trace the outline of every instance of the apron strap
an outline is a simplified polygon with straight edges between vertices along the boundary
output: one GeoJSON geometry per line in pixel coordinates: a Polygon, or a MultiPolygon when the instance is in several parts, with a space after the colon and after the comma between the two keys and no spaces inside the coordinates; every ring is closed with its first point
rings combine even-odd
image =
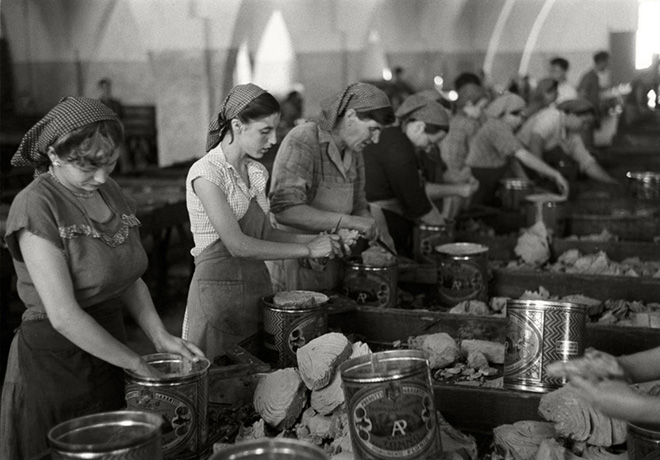
{"type": "Polygon", "coordinates": [[[370,213],[375,220],[382,240],[389,248],[395,248],[396,246],[392,237],[389,231],[383,209],[387,209],[387,210],[397,214],[403,216],[402,210],[397,200],[380,200],[378,201],[369,203],[370,213]]]}

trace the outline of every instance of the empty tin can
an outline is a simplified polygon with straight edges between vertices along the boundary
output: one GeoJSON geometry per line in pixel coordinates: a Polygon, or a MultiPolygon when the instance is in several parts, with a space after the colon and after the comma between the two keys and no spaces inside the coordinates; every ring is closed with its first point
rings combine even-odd
{"type": "Polygon", "coordinates": [[[208,449],[207,442],[208,433],[207,418],[208,394],[208,370],[211,364],[206,358],[194,363],[179,355],[166,353],[158,353],[144,356],[147,363],[164,373],[164,375],[156,378],[140,376],[130,371],[125,371],[126,377],[125,398],[129,409],[150,412],[160,416],[163,421],[162,432],[163,454],[165,459],[187,460],[205,458],[208,449]]]}
{"type": "Polygon", "coordinates": [[[49,431],[48,437],[52,450],[50,458],[57,460],[85,459],[90,460],[122,460],[126,459],[143,460],[162,460],[161,428],[162,418],[154,414],[138,411],[115,411],[101,413],[75,418],[59,424],[49,431]]]}
{"type": "Polygon", "coordinates": [[[656,460],[660,459],[660,424],[638,424],[628,423],[627,446],[627,451],[629,460],[656,460]]]}
{"type": "Polygon", "coordinates": [[[398,268],[396,262],[388,266],[372,266],[361,263],[361,259],[353,259],[348,262],[346,268],[343,285],[343,289],[346,296],[356,301],[357,304],[369,306],[391,308],[395,307],[397,302],[397,294],[398,268]]]}
{"type": "Polygon", "coordinates": [[[507,305],[507,321],[503,383],[505,388],[542,392],[549,391],[563,386],[567,381],[563,378],[552,378],[547,375],[547,366],[556,361],[567,361],[583,356],[585,346],[584,341],[586,326],[586,306],[577,303],[536,300],[508,300],[507,305]]]}
{"type": "Polygon", "coordinates": [[[525,197],[533,192],[534,187],[534,183],[528,179],[512,178],[507,178],[500,181],[499,195],[502,206],[504,209],[517,211],[520,210],[525,200],[525,197]]]}
{"type": "Polygon", "coordinates": [[[267,438],[240,442],[222,449],[211,456],[208,460],[328,460],[328,455],[319,447],[309,442],[296,439],[286,438],[267,438]]]}
{"type": "Polygon", "coordinates": [[[660,199],[660,173],[649,171],[629,171],[626,175],[629,185],[630,193],[634,198],[643,199],[660,199]]]}
{"type": "Polygon", "coordinates": [[[354,456],[357,460],[396,459],[439,459],[442,451],[429,364],[425,353],[420,350],[394,350],[365,355],[345,361],[340,367],[340,372],[347,409],[349,425],[354,456]]]}
{"type": "Polygon", "coordinates": [[[434,247],[453,242],[455,237],[455,222],[450,220],[443,225],[433,225],[422,223],[415,226],[413,230],[413,255],[416,261],[424,263],[434,261],[434,247]]]}
{"type": "Polygon", "coordinates": [[[477,243],[456,242],[435,247],[435,255],[437,274],[437,293],[440,304],[445,307],[454,307],[457,303],[467,300],[480,300],[484,302],[488,300],[488,282],[489,278],[488,255],[488,247],[477,243]]]}
{"type": "Polygon", "coordinates": [[[306,293],[319,300],[299,306],[276,306],[273,302],[274,294],[266,296],[262,299],[264,318],[263,328],[264,352],[266,361],[278,368],[297,367],[297,350],[313,339],[326,333],[328,328],[328,318],[326,308],[328,298],[325,294],[309,291],[289,291],[306,293]]]}

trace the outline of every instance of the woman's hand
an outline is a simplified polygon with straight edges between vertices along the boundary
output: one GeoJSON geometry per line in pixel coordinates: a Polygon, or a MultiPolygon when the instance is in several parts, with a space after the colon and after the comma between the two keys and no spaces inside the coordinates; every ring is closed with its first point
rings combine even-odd
{"type": "Polygon", "coordinates": [[[379,232],[378,227],[374,218],[370,217],[362,216],[351,216],[349,221],[346,227],[357,230],[366,238],[371,242],[375,241],[379,236],[379,232]]]}
{"type": "Polygon", "coordinates": [[[158,352],[177,354],[191,361],[196,362],[205,357],[204,353],[195,345],[188,341],[167,333],[156,342],[154,344],[158,352]]]}
{"type": "Polygon", "coordinates": [[[309,251],[309,257],[312,258],[334,257],[336,255],[341,255],[341,244],[339,235],[333,234],[327,234],[323,235],[319,235],[307,244],[309,251]]]}
{"type": "Polygon", "coordinates": [[[162,378],[165,374],[161,371],[150,365],[141,357],[138,364],[136,368],[128,369],[133,373],[144,378],[162,378]]]}
{"type": "Polygon", "coordinates": [[[557,171],[555,175],[553,178],[558,188],[561,195],[564,196],[568,196],[569,192],[569,184],[567,180],[558,172],[557,171]]]}

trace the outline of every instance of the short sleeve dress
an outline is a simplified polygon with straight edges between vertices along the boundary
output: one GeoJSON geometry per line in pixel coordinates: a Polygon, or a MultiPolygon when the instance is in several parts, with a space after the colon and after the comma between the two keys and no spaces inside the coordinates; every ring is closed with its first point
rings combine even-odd
{"type": "Polygon", "coordinates": [[[50,323],[43,304],[26,267],[18,242],[18,232],[26,230],[54,244],[65,256],[73,284],[75,298],[80,306],[121,343],[126,341],[120,296],[143,274],[147,266],[147,257],[140,240],[134,202],[124,196],[116,182],[110,178],[98,191],[113,213],[106,222],[97,222],[90,218],[77,198],[49,174],[42,174],[16,196],[10,208],[5,239],[17,273],[17,291],[26,308],[19,328],[12,342],[2,395],[0,423],[0,458],[31,458],[47,449],[47,431],[55,425],[71,418],[125,407],[122,370],[85,352],[54,329],[50,323]]]}

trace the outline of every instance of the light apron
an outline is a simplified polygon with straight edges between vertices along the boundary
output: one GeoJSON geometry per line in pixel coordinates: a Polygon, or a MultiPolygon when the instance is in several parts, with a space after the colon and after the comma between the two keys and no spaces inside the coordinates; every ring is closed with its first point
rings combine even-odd
{"type": "MultiPolygon", "coordinates": [[[[210,360],[222,355],[226,346],[238,343],[257,333],[259,329],[260,299],[273,291],[269,273],[264,261],[237,257],[231,255],[222,241],[218,240],[205,248],[195,259],[195,268],[188,296],[182,337],[191,341],[203,350],[210,360]]],[[[244,234],[261,240],[271,227],[266,216],[253,197],[246,213],[238,222],[244,234]]]]}
{"type": "MultiPolygon", "coordinates": [[[[315,264],[319,269],[308,268],[305,263],[305,259],[289,259],[274,261],[269,264],[274,287],[276,291],[295,290],[299,289],[316,291],[337,289],[343,281],[343,263],[339,258],[328,260],[327,264],[323,266],[315,264]]],[[[354,183],[339,183],[322,181],[314,198],[309,205],[319,210],[344,214],[351,214],[353,209],[354,183]]],[[[293,228],[278,224],[278,228],[292,232],[301,232],[293,228]]]]}

